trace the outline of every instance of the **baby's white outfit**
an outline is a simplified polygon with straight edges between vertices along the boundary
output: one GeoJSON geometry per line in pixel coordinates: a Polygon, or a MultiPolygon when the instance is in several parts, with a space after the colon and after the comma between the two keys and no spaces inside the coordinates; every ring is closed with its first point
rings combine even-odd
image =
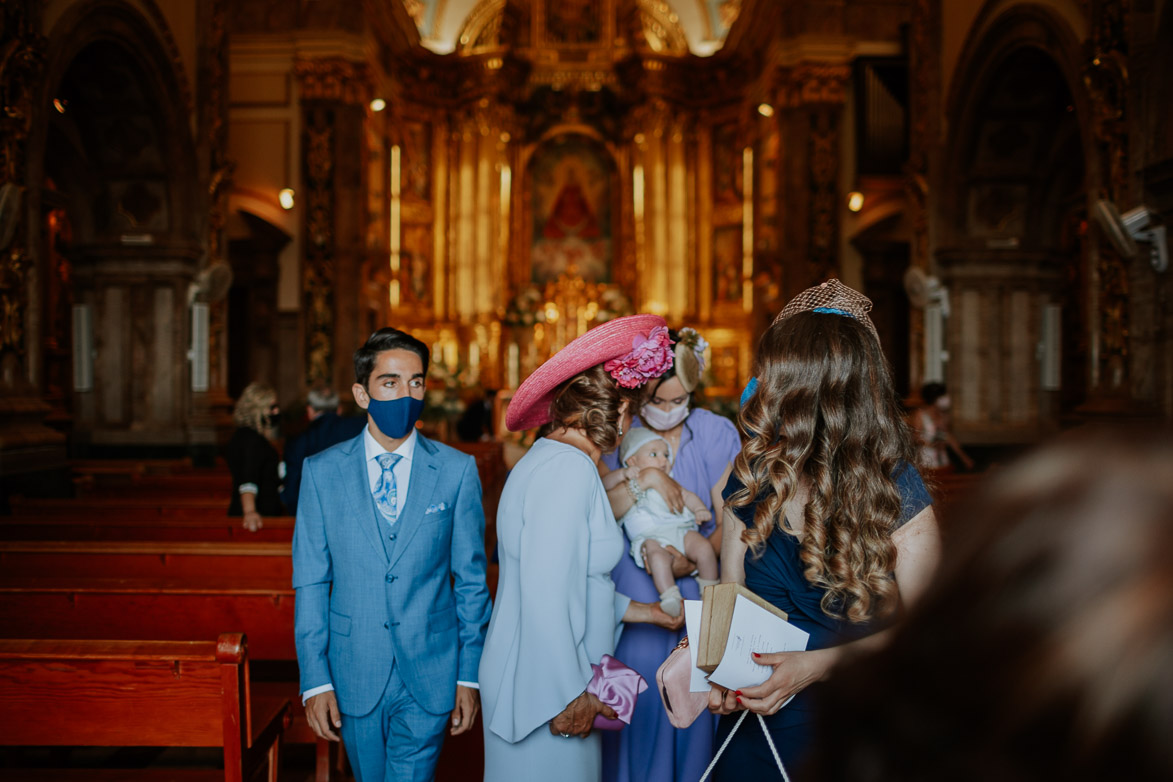
{"type": "Polygon", "coordinates": [[[630,554],[640,568],[645,567],[642,552],[643,543],[648,539],[655,540],[663,546],[671,546],[684,553],[684,538],[687,532],[697,530],[696,518],[693,512],[687,508],[678,513],[673,513],[660,493],[654,489],[648,489],[641,500],[626,512],[620,520],[631,542],[630,554]]]}

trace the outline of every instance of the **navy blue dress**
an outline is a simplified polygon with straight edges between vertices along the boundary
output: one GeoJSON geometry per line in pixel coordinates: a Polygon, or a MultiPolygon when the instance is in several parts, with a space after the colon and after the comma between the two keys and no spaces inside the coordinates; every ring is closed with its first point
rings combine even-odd
{"type": "MultiPolygon", "coordinates": [[[[826,615],[819,605],[826,590],[810,585],[804,576],[798,539],[776,530],[767,540],[761,557],[747,551],[744,564],[746,586],[787,613],[792,624],[809,633],[808,650],[834,647],[871,634],[883,628],[881,622],[855,624],[826,615]]],[[[717,782],[742,782],[747,779],[773,779],[776,766],[756,716],[750,714],[734,735],[714,771],[713,778],[717,782]]],[[[799,770],[811,741],[813,721],[812,704],[820,685],[815,683],[798,693],[788,704],[765,720],[787,771],[792,774],[799,770]]],[[[902,462],[894,477],[903,502],[897,529],[932,503],[916,467],[902,462]]],[[[720,719],[716,747],[722,745],[740,714],[735,712],[720,719]]],[[[734,511],[739,519],[748,526],[752,523],[757,502],[734,511]]],[[[722,495],[727,498],[744,486],[735,475],[731,475],[722,495]]]]}

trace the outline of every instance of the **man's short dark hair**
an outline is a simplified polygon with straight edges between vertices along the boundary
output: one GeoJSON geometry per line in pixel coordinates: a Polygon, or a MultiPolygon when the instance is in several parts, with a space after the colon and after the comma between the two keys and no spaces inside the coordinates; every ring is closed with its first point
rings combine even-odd
{"type": "Polygon", "coordinates": [[[429,349],[423,342],[407,333],[391,327],[384,327],[371,334],[366,343],[354,353],[354,363],[356,382],[366,388],[378,354],[390,350],[406,350],[416,353],[421,359],[424,374],[426,375],[429,363],[429,349]]]}

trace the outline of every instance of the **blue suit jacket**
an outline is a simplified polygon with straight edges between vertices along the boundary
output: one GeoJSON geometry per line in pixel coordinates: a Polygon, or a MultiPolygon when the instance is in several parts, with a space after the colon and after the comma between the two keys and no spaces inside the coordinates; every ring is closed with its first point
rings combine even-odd
{"type": "Polygon", "coordinates": [[[474,458],[419,436],[413,458],[408,493],[393,531],[375,508],[368,480],[362,434],[305,460],[293,545],[293,585],[296,591],[295,632],[302,692],[331,682],[343,714],[367,715],[378,704],[395,660],[410,695],[428,712],[439,715],[454,708],[456,680],[475,681],[491,610],[485,575],[484,524],[481,488],[474,458]]]}

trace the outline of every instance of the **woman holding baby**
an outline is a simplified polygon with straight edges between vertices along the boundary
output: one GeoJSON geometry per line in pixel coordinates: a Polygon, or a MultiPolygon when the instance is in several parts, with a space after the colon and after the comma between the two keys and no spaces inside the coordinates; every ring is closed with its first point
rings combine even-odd
{"type": "MultiPolygon", "coordinates": [[[[666,468],[625,466],[618,453],[604,455],[603,462],[612,472],[625,473],[623,478],[603,476],[611,507],[617,519],[635,511],[642,494],[659,495],[672,512],[687,511],[686,498],[697,510],[693,512],[701,533],[719,556],[721,539],[722,491],[740,448],[740,439],[732,421],[694,405],[693,393],[700,383],[707,344],[695,330],[688,327],[672,333],[674,358],[672,367],[648,384],[646,398],[633,422],[632,437],[643,428],[654,435],[639,446],[666,444],[666,468]]],[[[603,778],[609,782],[693,782],[700,777],[713,754],[714,719],[704,714],[687,729],[673,728],[658,698],[640,697],[631,724],[624,730],[603,736],[603,778]]],[[[684,630],[668,630],[650,624],[626,625],[614,655],[653,683],[656,671],[678,643],[684,630]]],[[[627,553],[611,573],[618,591],[640,601],[655,602],[662,598],[652,575],[635,561],[641,550],[631,551],[632,540],[625,538],[627,553]]],[[[657,547],[673,555],[672,564],[676,594],[667,596],[664,606],[670,608],[672,599],[700,599],[698,581],[710,575],[698,559],[686,557],[683,538],[678,545],[657,547]]]]}
{"type": "MultiPolygon", "coordinates": [[[[510,402],[505,423],[515,432],[540,426],[542,435],[510,472],[498,508],[499,585],[479,669],[485,741],[485,780],[521,779],[596,782],[602,777],[600,733],[591,729],[596,715],[615,720],[617,713],[587,689],[593,675],[592,664],[600,664],[604,654],[613,654],[620,621],[632,628],[656,625],[674,633],[683,620],[664,614],[654,593],[649,600],[616,588],[610,573],[628,551],[600,478],[600,455],[615,449],[631,425],[631,413],[641,405],[649,382],[659,377],[673,361],[672,346],[662,317],[638,314],[604,323],[571,342],[524,381],[510,402]]],[[[637,700],[661,708],[653,691],[637,700]]]]}

